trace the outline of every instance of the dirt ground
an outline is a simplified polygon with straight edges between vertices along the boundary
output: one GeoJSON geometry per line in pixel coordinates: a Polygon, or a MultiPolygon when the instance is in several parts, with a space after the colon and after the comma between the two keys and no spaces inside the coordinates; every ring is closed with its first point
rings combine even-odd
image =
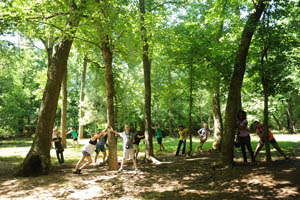
{"type": "Polygon", "coordinates": [[[176,157],[172,154],[161,152],[157,156],[161,163],[157,165],[146,163],[141,160],[138,161],[138,171],[132,170],[132,164],[128,163],[125,168],[121,173],[107,170],[107,165],[96,167],[92,166],[82,171],[82,175],[74,175],[72,172],[74,165],[68,165],[58,166],[54,168],[54,172],[46,176],[22,178],[15,178],[10,175],[0,178],[0,199],[176,199],[180,200],[185,199],[268,199],[272,200],[281,199],[290,200],[300,200],[300,155],[292,155],[290,160],[285,160],[282,158],[274,158],[270,166],[262,160],[258,161],[257,165],[245,165],[241,163],[241,158],[237,159],[236,165],[232,168],[217,168],[213,167],[213,163],[217,161],[218,157],[217,153],[210,151],[205,151],[191,157],[176,157]]]}

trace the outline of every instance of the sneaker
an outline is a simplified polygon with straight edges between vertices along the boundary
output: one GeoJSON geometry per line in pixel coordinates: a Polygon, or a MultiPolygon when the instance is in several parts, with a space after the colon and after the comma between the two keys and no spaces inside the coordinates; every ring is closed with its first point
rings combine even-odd
{"type": "Polygon", "coordinates": [[[119,174],[123,169],[124,168],[120,168],[118,171],[119,174]]]}
{"type": "Polygon", "coordinates": [[[81,169],[77,169],[76,171],[73,171],[73,174],[80,174],[81,173],[81,169]]]}

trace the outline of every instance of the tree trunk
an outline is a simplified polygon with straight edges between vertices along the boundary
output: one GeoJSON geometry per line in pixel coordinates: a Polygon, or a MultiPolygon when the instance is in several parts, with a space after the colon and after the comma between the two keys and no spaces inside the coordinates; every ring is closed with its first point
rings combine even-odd
{"type": "MultiPolygon", "coordinates": [[[[62,80],[66,72],[67,66],[67,62],[69,54],[73,40],[72,36],[75,32],[75,28],[78,26],[80,18],[77,16],[73,16],[73,12],[71,15],[67,23],[67,27],[70,27],[71,31],[71,35],[67,34],[63,37],[59,43],[55,47],[55,53],[52,60],[48,63],[47,82],[43,96],[39,114],[35,136],[30,150],[22,163],[16,173],[17,175],[24,176],[30,176],[34,175],[36,176],[44,174],[48,174],[51,166],[50,153],[51,139],[59,95],[61,87],[62,80]]],[[[72,1],[70,6],[72,11],[78,10],[76,5],[74,1],[72,1]]]]}
{"type": "Polygon", "coordinates": [[[147,33],[144,22],[144,16],[146,12],[144,0],[139,0],[139,4],[141,16],[140,18],[141,28],[142,49],[143,66],[144,74],[145,96],[145,131],[146,153],[146,159],[149,161],[154,161],[153,144],[152,139],[151,118],[151,62],[149,56],[149,48],[147,36],[147,33]]]}
{"type": "Polygon", "coordinates": [[[225,118],[224,131],[221,150],[221,161],[223,165],[231,166],[233,163],[234,153],[234,149],[233,145],[234,141],[234,131],[236,126],[236,122],[238,110],[239,98],[241,92],[241,88],[243,80],[248,52],[251,40],[255,30],[258,22],[265,8],[267,1],[263,0],[259,0],[257,4],[254,6],[255,8],[250,14],[247,21],[242,34],[239,44],[236,57],[234,67],[234,71],[231,80],[228,96],[225,114],[225,118]]]}
{"type": "MultiPolygon", "coordinates": [[[[107,114],[108,126],[115,128],[114,127],[114,83],[112,67],[113,57],[113,52],[111,48],[109,35],[107,36],[102,39],[101,49],[103,57],[105,69],[105,82],[107,98],[107,114]]],[[[117,140],[116,136],[112,133],[108,133],[109,150],[109,154],[108,158],[109,164],[109,170],[117,170],[118,168],[117,146],[117,140]]]]}
{"type": "Polygon", "coordinates": [[[85,85],[86,76],[87,64],[87,55],[85,55],[84,58],[83,66],[83,70],[81,76],[81,83],[80,96],[79,113],[79,139],[83,139],[84,128],[82,120],[84,116],[83,105],[85,95],[84,91],[85,85]]]}
{"type": "Polygon", "coordinates": [[[212,95],[212,108],[214,115],[214,140],[213,144],[212,149],[216,150],[220,152],[221,151],[222,139],[223,125],[221,112],[220,101],[220,88],[219,84],[217,84],[212,95]]]}
{"type": "Polygon", "coordinates": [[[168,66],[168,89],[169,99],[168,97],[169,103],[168,101],[169,105],[168,104],[169,108],[168,111],[169,123],[169,131],[170,135],[174,135],[173,118],[172,110],[173,96],[172,78],[171,73],[171,68],[172,67],[168,66]]]}
{"type": "Polygon", "coordinates": [[[271,156],[269,141],[268,132],[268,122],[269,120],[268,113],[269,115],[268,110],[268,82],[267,77],[264,76],[262,80],[263,87],[264,93],[264,139],[266,151],[266,159],[269,164],[272,161],[271,156]]]}
{"type": "Polygon", "coordinates": [[[273,118],[275,121],[277,125],[279,130],[282,130],[282,126],[280,121],[279,120],[274,113],[273,115],[272,113],[273,118]]]}
{"type": "Polygon", "coordinates": [[[62,139],[62,143],[65,148],[67,147],[66,138],[67,119],[67,68],[66,71],[63,77],[62,84],[62,100],[61,117],[61,127],[62,139]]]}
{"type": "Polygon", "coordinates": [[[292,99],[293,98],[289,97],[288,102],[288,109],[289,125],[289,132],[292,134],[296,132],[295,128],[294,115],[293,108],[292,99]]]}
{"type": "Polygon", "coordinates": [[[192,153],[192,131],[193,133],[192,126],[192,114],[193,98],[193,66],[191,62],[190,67],[190,76],[189,74],[190,82],[190,86],[189,103],[189,133],[190,145],[190,149],[188,155],[191,155],[192,153]]]}
{"type": "Polygon", "coordinates": [[[261,71],[262,77],[261,81],[263,86],[264,100],[264,139],[266,151],[266,159],[269,164],[272,161],[271,156],[269,141],[268,131],[269,129],[268,125],[269,121],[268,104],[269,98],[269,90],[267,72],[264,67],[264,58],[266,57],[267,60],[267,53],[268,49],[267,45],[265,45],[262,53],[261,60],[261,71]]]}

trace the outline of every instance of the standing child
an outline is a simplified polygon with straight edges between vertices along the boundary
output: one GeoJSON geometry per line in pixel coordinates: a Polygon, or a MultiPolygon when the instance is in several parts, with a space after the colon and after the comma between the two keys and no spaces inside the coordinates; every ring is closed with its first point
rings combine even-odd
{"type": "Polygon", "coordinates": [[[120,172],[123,170],[124,163],[125,165],[125,160],[133,160],[133,166],[135,170],[137,170],[136,159],[134,156],[133,141],[133,135],[130,131],[130,127],[127,123],[125,126],[125,131],[121,132],[114,131],[112,128],[111,131],[112,132],[121,136],[119,137],[122,137],[123,141],[123,156],[120,169],[117,171],[120,172]]]}
{"type": "Polygon", "coordinates": [[[158,144],[160,145],[160,151],[164,150],[165,149],[162,143],[162,138],[163,138],[161,129],[157,123],[154,127],[151,128],[155,130],[155,132],[158,144]]]}
{"type": "Polygon", "coordinates": [[[198,133],[200,137],[200,144],[198,148],[196,149],[200,149],[202,152],[202,148],[205,142],[207,141],[209,132],[208,127],[206,123],[204,123],[203,126],[204,127],[199,130],[198,130],[197,134],[198,133]]]}
{"type": "Polygon", "coordinates": [[[237,122],[238,132],[238,140],[240,144],[243,157],[244,161],[244,163],[247,163],[247,157],[245,147],[246,145],[249,153],[250,153],[251,159],[253,163],[256,163],[253,151],[251,145],[251,140],[248,129],[247,128],[248,122],[246,118],[246,112],[241,110],[241,111],[238,112],[238,118],[237,122]]]}
{"type": "Polygon", "coordinates": [[[144,138],[145,136],[142,134],[137,133],[133,138],[133,147],[136,161],[138,159],[139,149],[140,151],[139,146],[140,140],[144,138]]]}
{"type": "Polygon", "coordinates": [[[59,165],[62,165],[64,163],[64,159],[63,154],[64,149],[61,142],[62,140],[62,138],[60,136],[60,132],[58,131],[57,130],[56,135],[52,140],[54,143],[55,148],[58,161],[59,165]]]}
{"type": "Polygon", "coordinates": [[[179,125],[179,136],[180,136],[178,145],[177,149],[176,154],[175,156],[179,156],[179,152],[182,144],[183,144],[182,155],[185,155],[186,141],[186,140],[188,136],[189,131],[186,127],[186,129],[183,128],[185,127],[181,125],[180,127],[179,125]]]}
{"type": "Polygon", "coordinates": [[[107,136],[103,136],[105,137],[101,137],[100,140],[99,138],[97,143],[96,146],[96,151],[95,149],[96,154],[94,160],[95,165],[97,165],[97,159],[100,151],[102,152],[103,156],[103,163],[105,162],[106,156],[106,150],[105,146],[106,144],[107,136]]]}
{"type": "Polygon", "coordinates": [[[74,174],[80,174],[82,170],[83,169],[90,165],[92,163],[92,159],[91,156],[95,150],[96,148],[97,138],[99,138],[104,137],[105,133],[106,133],[108,128],[106,127],[105,129],[98,133],[98,134],[91,137],[88,143],[86,143],[84,147],[82,149],[82,155],[80,159],[77,163],[75,167],[74,174]],[[89,161],[82,165],[86,157],[87,159],[89,161]]]}
{"type": "MultiPolygon", "coordinates": [[[[257,121],[255,121],[254,124],[254,126],[256,130],[256,132],[260,138],[259,142],[254,153],[254,157],[256,157],[264,145],[264,130],[262,125],[257,121]]],[[[281,149],[279,146],[272,133],[269,129],[268,131],[268,136],[269,142],[283,157],[287,160],[289,159],[281,149]]]]}
{"type": "Polygon", "coordinates": [[[68,134],[72,133],[71,134],[73,139],[73,146],[75,145],[75,141],[77,145],[79,145],[78,140],[78,136],[76,132],[74,127],[71,127],[67,133],[68,134]]]}

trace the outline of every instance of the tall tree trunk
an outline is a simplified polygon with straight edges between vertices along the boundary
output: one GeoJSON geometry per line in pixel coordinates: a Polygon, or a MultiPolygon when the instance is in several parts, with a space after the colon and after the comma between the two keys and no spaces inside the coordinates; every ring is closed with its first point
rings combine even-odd
{"type": "Polygon", "coordinates": [[[264,93],[264,139],[266,151],[266,159],[269,164],[272,161],[271,156],[269,141],[268,132],[268,123],[269,119],[268,112],[268,96],[269,98],[268,91],[268,81],[266,76],[264,76],[262,80],[263,87],[264,93]]]}
{"type": "Polygon", "coordinates": [[[267,45],[265,45],[262,53],[261,60],[261,65],[262,79],[261,79],[263,87],[264,99],[264,140],[266,151],[266,159],[269,164],[272,161],[271,156],[269,141],[268,131],[269,129],[268,125],[269,121],[268,103],[269,99],[269,90],[267,72],[264,67],[264,58],[268,59],[267,58],[267,53],[268,49],[267,45]]]}
{"type": "Polygon", "coordinates": [[[173,95],[172,78],[171,71],[171,67],[169,64],[168,69],[168,93],[169,95],[168,102],[169,100],[168,105],[169,109],[168,110],[169,126],[169,131],[170,135],[174,135],[173,120],[172,106],[173,100],[173,95]]]}
{"type": "Polygon", "coordinates": [[[150,161],[154,161],[153,144],[152,139],[151,118],[151,62],[149,56],[149,47],[146,28],[145,27],[145,21],[144,17],[146,12],[145,5],[145,1],[143,0],[139,0],[139,4],[141,16],[140,18],[141,28],[142,49],[143,66],[144,74],[145,96],[145,131],[146,153],[146,159],[150,161]]]}
{"type": "Polygon", "coordinates": [[[67,119],[67,68],[66,71],[63,77],[62,84],[62,100],[61,117],[61,127],[62,139],[62,143],[65,148],[67,147],[66,138],[67,119]]]}
{"type": "Polygon", "coordinates": [[[273,118],[275,121],[277,125],[279,130],[282,130],[282,124],[281,123],[274,113],[272,113],[273,118]]]}
{"type": "MultiPolygon", "coordinates": [[[[101,49],[104,61],[105,71],[105,82],[107,98],[107,114],[108,126],[115,128],[114,127],[114,83],[112,67],[113,57],[113,52],[111,48],[109,35],[107,36],[102,39],[101,49]]],[[[109,170],[117,170],[118,168],[117,146],[117,140],[116,136],[112,133],[108,133],[109,150],[109,154],[108,158],[109,164],[109,170]]]]}
{"type": "Polygon", "coordinates": [[[223,125],[221,112],[220,101],[220,88],[219,84],[217,84],[212,95],[212,106],[214,122],[214,141],[212,147],[212,149],[216,150],[220,152],[221,151],[222,139],[223,125]]]}
{"type": "Polygon", "coordinates": [[[82,122],[83,116],[84,118],[83,104],[85,95],[84,91],[85,85],[86,76],[87,64],[87,55],[85,55],[84,58],[83,66],[83,70],[81,76],[81,83],[80,96],[79,113],[79,138],[82,139],[83,139],[84,127],[82,122]]]}
{"type": "Polygon", "coordinates": [[[292,97],[290,96],[288,100],[288,109],[289,125],[289,132],[293,134],[293,132],[294,134],[296,130],[295,129],[294,113],[293,110],[292,97]]]}
{"type": "Polygon", "coordinates": [[[190,149],[188,154],[191,155],[192,153],[192,132],[193,134],[192,125],[192,114],[193,98],[193,66],[191,62],[190,67],[190,75],[189,73],[190,83],[189,100],[189,133],[190,145],[190,149]]]}
{"type": "MultiPolygon", "coordinates": [[[[74,30],[72,30],[71,35],[67,34],[63,37],[59,43],[55,47],[55,53],[51,62],[48,63],[47,81],[45,90],[43,96],[39,114],[35,136],[30,150],[22,163],[16,173],[17,175],[24,176],[39,175],[44,174],[48,174],[51,166],[50,151],[52,131],[54,123],[59,95],[61,87],[62,79],[66,72],[67,66],[67,62],[73,39],[72,37],[75,32],[75,28],[78,26],[80,18],[79,16],[74,16],[73,11],[67,23],[67,27],[74,30]]],[[[74,1],[72,1],[70,6],[72,11],[78,10],[76,5],[74,1]]]]}
{"type": "Polygon", "coordinates": [[[254,10],[250,13],[242,34],[239,44],[236,57],[234,67],[234,71],[231,80],[227,101],[225,116],[224,132],[223,137],[221,151],[221,161],[223,165],[232,165],[234,156],[234,149],[233,145],[234,141],[234,131],[236,126],[236,122],[238,110],[239,98],[241,92],[241,88],[243,80],[248,52],[251,40],[256,28],[258,22],[265,8],[268,1],[264,0],[259,0],[255,6],[254,5],[254,10]]]}

